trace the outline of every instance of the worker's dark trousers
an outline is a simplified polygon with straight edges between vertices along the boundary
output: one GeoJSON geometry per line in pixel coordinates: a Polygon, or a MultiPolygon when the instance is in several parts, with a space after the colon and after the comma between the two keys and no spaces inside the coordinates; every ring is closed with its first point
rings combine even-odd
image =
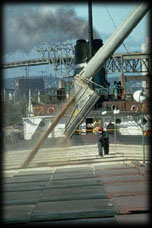
{"type": "Polygon", "coordinates": [[[98,141],[98,147],[99,155],[102,156],[103,156],[103,151],[102,146],[103,148],[103,143],[100,141],[98,141]]]}
{"type": "Polygon", "coordinates": [[[109,154],[109,140],[105,140],[104,145],[104,152],[105,154],[109,154]]]}
{"type": "Polygon", "coordinates": [[[105,140],[104,143],[100,141],[98,143],[98,147],[99,155],[102,156],[105,154],[109,154],[109,141],[107,140],[105,140]],[[103,148],[101,147],[104,147],[104,154],[103,152],[103,148]]]}

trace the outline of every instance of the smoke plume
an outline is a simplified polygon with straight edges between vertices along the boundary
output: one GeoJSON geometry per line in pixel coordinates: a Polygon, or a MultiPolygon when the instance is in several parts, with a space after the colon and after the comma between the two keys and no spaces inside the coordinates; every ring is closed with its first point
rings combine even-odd
{"type": "MultiPolygon", "coordinates": [[[[82,17],[78,17],[74,9],[62,7],[49,7],[40,6],[34,7],[30,7],[30,3],[27,7],[21,5],[9,7],[5,9],[4,18],[4,47],[5,53],[14,52],[20,50],[28,52],[35,47],[40,47],[43,43],[52,44],[58,42],[62,42],[68,40],[84,39],[88,39],[88,21],[82,17]]],[[[94,38],[100,38],[99,32],[94,31],[94,38]]]]}

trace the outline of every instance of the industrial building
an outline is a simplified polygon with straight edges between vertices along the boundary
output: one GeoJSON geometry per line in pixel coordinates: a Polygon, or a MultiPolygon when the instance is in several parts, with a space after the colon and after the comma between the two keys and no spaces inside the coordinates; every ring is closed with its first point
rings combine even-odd
{"type": "Polygon", "coordinates": [[[42,77],[36,77],[34,78],[21,78],[17,79],[15,85],[16,83],[16,92],[17,96],[28,96],[29,92],[29,88],[30,89],[34,92],[32,93],[39,91],[44,91],[44,81],[42,77]]]}

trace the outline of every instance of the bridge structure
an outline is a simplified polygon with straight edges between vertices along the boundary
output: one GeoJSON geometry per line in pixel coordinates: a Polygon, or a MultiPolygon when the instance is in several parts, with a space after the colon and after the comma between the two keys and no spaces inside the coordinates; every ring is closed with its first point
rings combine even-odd
{"type": "MultiPolygon", "coordinates": [[[[147,73],[147,75],[150,71],[150,54],[140,52],[136,52],[134,53],[116,53],[114,54],[107,60],[106,65],[106,72],[109,74],[118,72],[123,74],[128,73],[147,73]]],[[[16,68],[30,66],[35,66],[49,64],[53,64],[57,66],[62,65],[69,65],[74,66],[74,57],[73,55],[66,57],[57,56],[57,57],[48,58],[34,59],[33,59],[22,61],[16,61],[2,64],[2,69],[16,68]]]]}
{"type": "Polygon", "coordinates": [[[149,83],[150,67],[151,60],[150,58],[150,54],[145,53],[141,52],[136,52],[134,53],[121,53],[115,54],[110,57],[106,63],[106,71],[108,74],[117,73],[115,72],[120,73],[120,80],[123,87],[125,87],[125,83],[129,81],[136,80],[147,81],[145,82],[149,83]]]}
{"type": "Polygon", "coordinates": [[[38,59],[33,59],[22,61],[17,61],[6,63],[5,62],[2,66],[3,69],[16,68],[30,66],[36,66],[40,65],[53,64],[62,64],[66,63],[66,64],[70,63],[73,64],[73,62],[74,58],[72,57],[67,57],[63,58],[57,57],[56,58],[38,59]]]}

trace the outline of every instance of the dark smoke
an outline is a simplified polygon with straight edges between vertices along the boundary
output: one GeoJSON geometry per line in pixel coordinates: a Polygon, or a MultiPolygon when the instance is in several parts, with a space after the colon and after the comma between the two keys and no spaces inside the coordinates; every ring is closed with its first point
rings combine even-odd
{"type": "MultiPolygon", "coordinates": [[[[84,18],[78,17],[74,9],[58,7],[54,7],[50,8],[42,7],[32,8],[28,7],[16,6],[12,6],[12,11],[6,10],[4,16],[5,16],[4,31],[4,41],[5,53],[14,52],[18,50],[22,50],[28,52],[33,48],[40,46],[45,43],[52,44],[56,42],[62,42],[68,40],[84,39],[88,39],[88,22],[84,18]],[[14,11],[12,14],[13,8],[14,7],[14,11]]],[[[94,38],[100,38],[99,32],[94,31],[94,38]]]]}

